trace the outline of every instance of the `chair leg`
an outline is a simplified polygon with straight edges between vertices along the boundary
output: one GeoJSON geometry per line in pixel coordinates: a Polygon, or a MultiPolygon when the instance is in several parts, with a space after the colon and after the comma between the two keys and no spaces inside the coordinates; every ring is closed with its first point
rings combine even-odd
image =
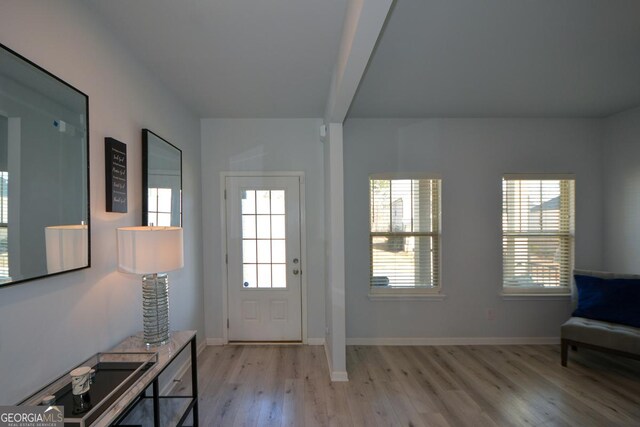
{"type": "Polygon", "coordinates": [[[568,340],[562,339],[561,342],[561,364],[564,368],[565,367],[567,366],[568,356],[568,349],[569,345],[567,341],[568,340]]]}

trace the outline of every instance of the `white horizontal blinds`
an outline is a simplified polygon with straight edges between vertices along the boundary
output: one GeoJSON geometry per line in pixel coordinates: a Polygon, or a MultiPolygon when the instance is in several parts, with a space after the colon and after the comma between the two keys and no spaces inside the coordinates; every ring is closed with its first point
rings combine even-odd
{"type": "Polygon", "coordinates": [[[574,180],[546,178],[542,179],[519,179],[510,175],[509,179],[503,179],[503,213],[502,217],[503,239],[503,281],[505,287],[523,287],[556,288],[569,286],[573,259],[574,217],[574,180]]]}
{"type": "Polygon", "coordinates": [[[370,244],[371,266],[371,286],[404,287],[436,287],[439,282],[439,273],[440,195],[440,179],[381,179],[371,178],[370,183],[370,244]]]}

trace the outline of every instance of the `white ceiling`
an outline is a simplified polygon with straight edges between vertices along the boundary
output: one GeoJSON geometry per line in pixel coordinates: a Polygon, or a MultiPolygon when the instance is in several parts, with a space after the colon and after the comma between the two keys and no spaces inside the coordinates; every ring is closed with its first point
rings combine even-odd
{"type": "MultiPolygon", "coordinates": [[[[601,117],[640,105],[640,0],[396,0],[350,111],[348,117],[601,117]]],[[[338,53],[347,0],[89,0],[106,24],[157,77],[200,117],[323,117],[332,74],[338,53]]]]}
{"type": "Polygon", "coordinates": [[[153,73],[200,117],[323,117],[334,64],[337,58],[347,0],[90,0],[98,14],[103,17],[107,25],[153,73]]]}
{"type": "Polygon", "coordinates": [[[392,10],[349,113],[349,117],[603,117],[640,104],[640,0],[397,0],[392,10]]]}

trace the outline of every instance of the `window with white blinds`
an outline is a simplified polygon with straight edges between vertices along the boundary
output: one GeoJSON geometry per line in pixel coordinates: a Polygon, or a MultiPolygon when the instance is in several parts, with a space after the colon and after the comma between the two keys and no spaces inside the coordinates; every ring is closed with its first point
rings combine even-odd
{"type": "Polygon", "coordinates": [[[373,175],[370,180],[370,283],[372,291],[397,288],[410,289],[437,289],[439,285],[440,210],[440,179],[389,179],[373,175]]]}
{"type": "Polygon", "coordinates": [[[0,171],[0,279],[4,279],[9,278],[8,245],[8,171],[0,171]]]}
{"type": "Polygon", "coordinates": [[[505,175],[502,182],[503,203],[502,207],[503,253],[503,284],[505,292],[568,292],[573,264],[574,238],[574,179],[570,176],[559,176],[505,175]]]}

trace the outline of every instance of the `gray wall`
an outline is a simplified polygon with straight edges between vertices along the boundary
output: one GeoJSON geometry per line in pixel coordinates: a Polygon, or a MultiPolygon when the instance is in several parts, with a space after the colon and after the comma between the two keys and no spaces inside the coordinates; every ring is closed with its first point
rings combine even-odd
{"type": "Polygon", "coordinates": [[[640,274],[640,107],[610,117],[605,120],[604,149],[604,163],[605,179],[604,192],[605,222],[604,263],[607,270],[622,273],[640,274]]]}
{"type": "Polygon", "coordinates": [[[598,120],[524,119],[351,119],[346,122],[344,136],[347,333],[348,338],[411,337],[558,337],[560,324],[570,315],[569,299],[504,300],[501,296],[501,177],[504,173],[526,172],[535,173],[567,172],[576,174],[576,267],[600,269],[602,260],[602,152],[601,145],[602,123],[598,120]],[[368,299],[369,256],[368,247],[368,174],[394,171],[440,173],[442,178],[442,288],[447,297],[444,301],[373,301],[368,299]],[[486,309],[495,309],[495,320],[487,320],[486,309]]]}
{"type": "Polygon", "coordinates": [[[305,172],[306,195],[307,272],[308,304],[307,320],[309,338],[324,338],[324,217],[323,146],[319,138],[319,129],[322,119],[203,119],[201,123],[202,149],[203,221],[205,281],[205,313],[206,337],[220,340],[223,336],[223,292],[221,243],[223,239],[221,224],[220,171],[301,171],[305,172]]]}
{"type": "Polygon", "coordinates": [[[96,352],[106,350],[130,334],[142,329],[141,277],[119,273],[116,268],[116,227],[139,225],[141,216],[141,129],[147,127],[164,136],[183,150],[184,190],[185,264],[184,269],[171,273],[171,324],[173,329],[203,329],[200,179],[200,136],[198,119],[180,104],[124,46],[84,2],[77,0],[54,2],[22,0],[2,2],[0,17],[0,41],[88,94],[90,99],[90,156],[92,265],[89,269],[0,289],[0,379],[0,404],[12,404],[48,381],[65,372],[96,352]],[[129,203],[127,214],[107,213],[105,207],[104,138],[108,135],[128,144],[129,203]]]}

